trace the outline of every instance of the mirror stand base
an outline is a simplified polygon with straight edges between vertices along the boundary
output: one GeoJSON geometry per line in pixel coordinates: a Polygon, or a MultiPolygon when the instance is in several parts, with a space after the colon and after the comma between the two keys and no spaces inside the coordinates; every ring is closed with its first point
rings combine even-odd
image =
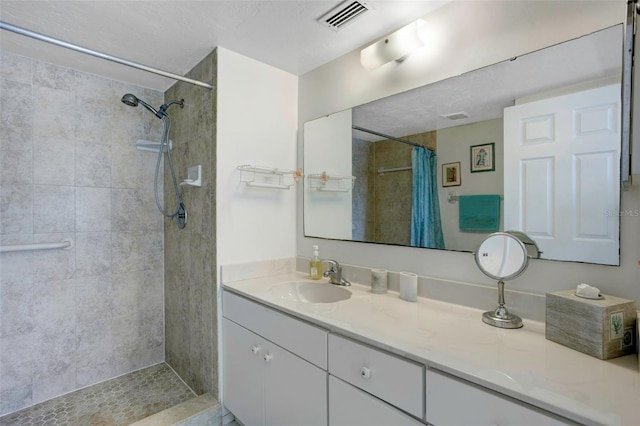
{"type": "Polygon", "coordinates": [[[524,326],[521,318],[506,311],[506,308],[502,307],[498,307],[495,311],[488,311],[483,313],[482,317],[482,321],[485,323],[496,327],[510,329],[520,328],[524,326]]]}

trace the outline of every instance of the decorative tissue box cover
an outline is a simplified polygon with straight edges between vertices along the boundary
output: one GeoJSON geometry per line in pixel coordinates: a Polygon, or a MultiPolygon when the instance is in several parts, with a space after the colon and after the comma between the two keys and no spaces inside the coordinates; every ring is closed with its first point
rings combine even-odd
{"type": "Polygon", "coordinates": [[[546,294],[546,326],[545,337],[550,340],[595,357],[602,359],[608,359],[635,353],[635,344],[637,311],[634,300],[604,295],[603,299],[594,300],[582,298],[575,295],[575,289],[550,293],[546,294]]]}

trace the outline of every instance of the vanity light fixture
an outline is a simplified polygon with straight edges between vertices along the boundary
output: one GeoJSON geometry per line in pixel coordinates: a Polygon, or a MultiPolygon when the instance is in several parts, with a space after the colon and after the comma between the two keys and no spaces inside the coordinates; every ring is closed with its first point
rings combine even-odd
{"type": "Polygon", "coordinates": [[[419,20],[402,28],[365,48],[361,52],[361,64],[370,71],[378,68],[392,61],[403,62],[413,51],[425,45],[419,36],[418,31],[419,24],[423,22],[419,20]]]}

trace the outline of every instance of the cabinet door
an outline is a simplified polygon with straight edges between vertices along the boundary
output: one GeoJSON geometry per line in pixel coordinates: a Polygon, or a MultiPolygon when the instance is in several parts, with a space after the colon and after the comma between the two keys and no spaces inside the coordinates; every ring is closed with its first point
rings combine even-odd
{"type": "Polygon", "coordinates": [[[315,366],[272,343],[268,342],[264,352],[265,396],[265,410],[266,426],[316,426],[327,426],[327,373],[315,366]]]}
{"type": "Polygon", "coordinates": [[[264,425],[264,362],[263,358],[265,345],[265,341],[253,333],[223,317],[223,374],[224,404],[245,426],[264,425]]]}
{"type": "Polygon", "coordinates": [[[511,399],[494,392],[434,370],[428,370],[426,378],[427,388],[426,405],[427,403],[426,418],[428,423],[436,426],[485,425],[515,426],[519,425],[554,426],[576,424],[568,420],[561,418],[528,405],[511,399]]]}
{"type": "Polygon", "coordinates": [[[329,426],[420,426],[422,424],[400,411],[380,400],[332,376],[329,376],[329,426]]]}

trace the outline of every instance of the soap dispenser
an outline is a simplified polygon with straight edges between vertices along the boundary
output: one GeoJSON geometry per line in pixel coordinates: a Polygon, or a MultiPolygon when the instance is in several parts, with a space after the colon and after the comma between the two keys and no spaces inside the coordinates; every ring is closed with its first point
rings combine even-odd
{"type": "Polygon", "coordinates": [[[321,279],[322,273],[321,263],[319,257],[318,245],[313,245],[313,256],[310,262],[309,274],[309,278],[313,280],[317,280],[321,279]]]}

